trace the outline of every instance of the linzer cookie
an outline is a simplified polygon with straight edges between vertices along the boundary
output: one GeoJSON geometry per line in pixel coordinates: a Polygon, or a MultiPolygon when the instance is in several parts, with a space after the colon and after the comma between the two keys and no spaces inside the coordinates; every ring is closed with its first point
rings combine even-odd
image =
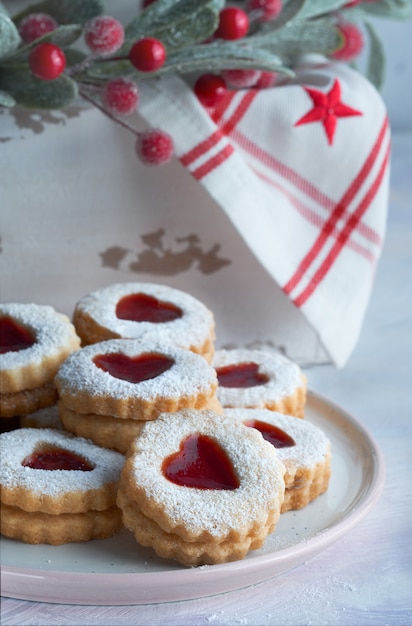
{"type": "Polygon", "coordinates": [[[217,396],[223,408],[237,407],[254,408],[265,408],[303,418],[306,401],[307,380],[300,367],[281,354],[275,351],[239,349],[227,350],[222,349],[216,352],[212,363],[216,370],[219,384],[217,396]]]}
{"type": "Polygon", "coordinates": [[[84,296],[76,305],[73,318],[76,329],[84,345],[114,338],[141,338],[150,334],[160,341],[188,349],[203,356],[210,361],[214,351],[215,327],[213,314],[205,305],[188,293],[163,285],[148,283],[117,283],[84,296]]]}
{"type": "Polygon", "coordinates": [[[60,365],[68,355],[79,348],[80,342],[73,326],[65,315],[58,313],[51,306],[32,304],[11,303],[0,305],[0,357],[1,417],[12,417],[29,413],[56,403],[57,393],[53,380],[60,365]]]}
{"type": "Polygon", "coordinates": [[[265,440],[272,444],[277,451],[279,458],[285,467],[285,496],[281,512],[283,513],[292,509],[301,509],[328,489],[331,467],[331,445],[329,440],[321,429],[306,420],[298,419],[294,417],[265,409],[237,409],[224,409],[224,415],[259,431],[265,440]]]}
{"type": "Polygon", "coordinates": [[[1,533],[9,537],[33,544],[45,543],[55,545],[111,536],[122,528],[121,514],[116,504],[116,495],[119,477],[125,458],[117,452],[100,448],[89,441],[58,430],[28,428],[16,430],[0,435],[1,467],[1,533]]]}
{"type": "Polygon", "coordinates": [[[155,422],[147,422],[130,447],[120,479],[117,502],[122,511],[125,526],[133,532],[138,543],[153,548],[160,557],[174,559],[187,566],[221,563],[243,558],[248,552],[262,546],[268,534],[273,531],[279,518],[284,495],[284,468],[273,446],[266,442],[257,431],[231,419],[225,418],[212,411],[187,410],[170,414],[162,414],[155,422]]]}
{"type": "Polygon", "coordinates": [[[69,409],[61,402],[59,406],[60,419],[66,430],[84,438],[90,439],[95,443],[103,447],[115,450],[124,454],[127,452],[130,442],[139,435],[141,429],[146,422],[142,420],[132,419],[119,419],[110,415],[84,414],[78,413],[69,409]]]}
{"type": "Polygon", "coordinates": [[[65,428],[79,435],[88,437],[100,445],[126,452],[130,439],[138,434],[142,421],[155,420],[161,412],[171,412],[186,408],[212,408],[222,412],[216,396],[217,378],[214,368],[202,357],[188,350],[148,340],[114,339],[87,346],[70,356],[61,367],[55,380],[60,396],[60,415],[65,428]]]}
{"type": "Polygon", "coordinates": [[[21,428],[53,428],[61,430],[64,428],[60,419],[58,403],[53,405],[26,415],[20,416],[19,420],[21,428]]]}

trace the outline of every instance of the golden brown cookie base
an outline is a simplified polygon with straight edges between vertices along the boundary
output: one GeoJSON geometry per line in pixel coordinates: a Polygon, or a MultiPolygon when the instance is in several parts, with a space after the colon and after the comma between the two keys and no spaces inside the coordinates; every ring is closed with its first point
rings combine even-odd
{"type": "Polygon", "coordinates": [[[263,408],[285,414],[291,415],[297,418],[304,418],[304,413],[306,404],[307,392],[307,381],[306,377],[302,372],[301,379],[301,384],[292,395],[281,398],[277,400],[265,400],[265,402],[260,403],[259,406],[251,403],[246,404],[226,403],[223,408],[258,408],[262,409],[263,408]]]}
{"type": "MultiPolygon", "coordinates": [[[[89,314],[84,311],[76,308],[73,315],[73,322],[77,333],[81,340],[83,346],[97,343],[111,339],[116,339],[123,338],[121,335],[98,324],[89,314]]],[[[209,335],[201,346],[187,346],[187,349],[204,357],[210,363],[213,358],[215,350],[214,344],[215,334],[213,325],[211,325],[209,335]]]]}
{"type": "Polygon", "coordinates": [[[205,409],[212,405],[214,410],[218,409],[222,412],[220,404],[215,396],[215,389],[211,388],[208,393],[199,392],[195,395],[186,395],[173,398],[161,397],[151,400],[137,397],[117,398],[109,395],[98,397],[92,397],[85,391],[81,391],[75,396],[66,394],[64,388],[60,388],[59,391],[61,400],[65,407],[79,414],[88,414],[109,415],[119,419],[132,419],[142,421],[153,421],[162,413],[169,413],[187,409],[205,409]]]}
{"type": "Polygon", "coordinates": [[[113,449],[125,454],[131,441],[138,436],[142,427],[146,422],[138,420],[124,419],[119,419],[111,416],[92,414],[79,414],[67,408],[60,402],[60,415],[64,428],[68,431],[91,440],[95,443],[105,448],[113,449]]]}
{"type": "Polygon", "coordinates": [[[27,364],[15,369],[6,369],[0,372],[0,387],[3,394],[12,394],[27,390],[33,390],[53,381],[61,364],[69,354],[79,349],[80,345],[80,340],[75,331],[74,327],[71,323],[68,317],[57,312],[55,317],[60,318],[62,324],[67,324],[68,335],[65,344],[54,346],[50,354],[44,355],[40,362],[32,362],[28,359],[27,364]]]}
{"type": "Polygon", "coordinates": [[[125,492],[120,488],[118,492],[118,504],[123,512],[123,523],[134,535],[137,542],[143,546],[153,548],[157,555],[162,558],[173,559],[186,566],[213,565],[243,559],[249,551],[261,548],[268,534],[274,530],[279,517],[279,512],[272,511],[268,517],[267,524],[261,526],[240,540],[224,540],[219,543],[212,541],[187,541],[178,535],[164,531],[154,520],[145,516],[136,505],[131,504],[125,492]]]}
{"type": "Polygon", "coordinates": [[[49,382],[39,387],[13,393],[4,393],[0,394],[0,417],[5,418],[29,414],[34,412],[40,409],[49,407],[56,403],[58,396],[57,390],[53,382],[49,382]]]}
{"type": "MultiPolygon", "coordinates": [[[[117,496],[117,503],[121,508],[131,501],[134,510],[135,510],[152,520],[168,535],[179,536],[184,542],[193,543],[221,544],[224,540],[230,543],[241,544],[248,541],[251,536],[256,540],[265,538],[267,534],[267,527],[273,528],[276,523],[278,512],[276,508],[268,510],[265,524],[260,521],[244,527],[230,528],[225,535],[218,536],[205,529],[199,534],[195,534],[183,524],[173,525],[166,512],[160,509],[156,502],[152,501],[142,489],[135,484],[133,463],[127,458],[123,468],[117,496]]],[[[284,493],[278,494],[277,502],[283,502],[284,493]]]]}
{"type": "Polygon", "coordinates": [[[328,488],[331,471],[331,455],[329,453],[324,462],[317,465],[310,473],[310,477],[308,481],[304,481],[303,474],[295,481],[294,486],[286,487],[285,492],[285,496],[283,504],[281,508],[281,514],[291,510],[297,510],[305,507],[312,501],[325,492],[328,488]]]}
{"type": "MultiPolygon", "coordinates": [[[[105,448],[117,450],[125,455],[132,440],[138,436],[146,420],[128,419],[121,419],[107,415],[100,415],[92,413],[86,414],[81,414],[71,410],[66,407],[63,402],[59,402],[60,417],[63,425],[66,430],[79,436],[84,437],[105,448]]],[[[213,410],[220,414],[222,413],[222,408],[216,397],[212,397],[203,409],[208,409],[213,410]]]]}
{"type": "Polygon", "coordinates": [[[84,513],[90,510],[103,511],[113,506],[116,501],[117,485],[117,481],[113,482],[109,482],[99,488],[91,489],[87,491],[82,490],[62,493],[60,497],[32,491],[23,486],[17,485],[12,489],[2,486],[1,495],[1,504],[18,507],[25,511],[30,513],[35,512],[47,513],[51,515],[60,515],[66,513],[84,513]]]}
{"type": "Polygon", "coordinates": [[[101,539],[109,537],[120,531],[123,527],[121,510],[116,506],[102,511],[96,511],[92,510],[81,513],[68,513],[57,515],[38,512],[29,513],[17,507],[1,504],[1,534],[30,544],[43,544],[60,545],[72,542],[82,542],[94,539],[101,539]]]}

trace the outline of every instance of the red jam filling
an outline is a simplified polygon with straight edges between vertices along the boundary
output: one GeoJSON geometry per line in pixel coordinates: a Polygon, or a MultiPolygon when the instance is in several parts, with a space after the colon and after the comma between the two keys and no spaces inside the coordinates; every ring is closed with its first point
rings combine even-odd
{"type": "Polygon", "coordinates": [[[183,314],[182,310],[171,303],[161,301],[154,297],[143,293],[138,293],[123,297],[118,303],[116,307],[116,316],[120,319],[138,322],[145,322],[160,323],[172,321],[176,319],[181,318],[183,314]]]}
{"type": "Polygon", "coordinates": [[[134,357],[130,357],[121,353],[100,354],[93,358],[94,364],[98,367],[116,378],[124,380],[133,383],[139,383],[143,381],[155,378],[171,368],[174,364],[174,360],[162,354],[146,353],[134,357]]]}
{"type": "Polygon", "coordinates": [[[95,468],[87,459],[77,454],[62,448],[52,446],[48,447],[41,446],[35,451],[24,459],[21,464],[26,467],[34,469],[49,470],[70,470],[91,471],[95,468]]]}
{"type": "Polygon", "coordinates": [[[26,349],[34,345],[35,339],[32,333],[25,327],[12,318],[8,317],[0,318],[0,353],[2,354],[13,351],[18,351],[26,349]]]}
{"type": "Polygon", "coordinates": [[[272,444],[275,448],[279,448],[292,447],[296,445],[294,439],[281,429],[273,425],[257,420],[249,420],[244,422],[245,425],[256,429],[260,432],[265,440],[272,444]]]}
{"type": "Polygon", "coordinates": [[[169,480],[177,485],[206,490],[236,490],[239,486],[239,480],[226,453],[216,441],[205,435],[194,434],[189,436],[182,442],[180,450],[163,460],[162,469],[163,475],[169,480]]]}
{"type": "Polygon", "coordinates": [[[248,363],[233,364],[216,369],[219,385],[223,387],[238,388],[247,388],[266,384],[269,380],[268,376],[259,372],[259,365],[253,362],[248,363]]]}

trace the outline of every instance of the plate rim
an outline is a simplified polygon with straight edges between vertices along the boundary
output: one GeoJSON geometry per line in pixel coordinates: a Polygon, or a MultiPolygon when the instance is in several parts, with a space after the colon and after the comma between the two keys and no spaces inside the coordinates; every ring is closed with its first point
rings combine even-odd
{"type": "Polygon", "coordinates": [[[1,571],[2,596],[16,599],[65,604],[94,605],[132,605],[155,604],[201,598],[241,589],[277,576],[293,569],[304,561],[308,560],[340,539],[363,519],[380,498],[385,481],[385,466],[383,454],[373,435],[350,413],[318,392],[308,390],[308,401],[317,401],[324,407],[328,407],[358,431],[370,452],[372,464],[370,481],[366,486],[360,500],[354,508],[331,526],[318,532],[307,539],[275,551],[232,562],[215,565],[156,572],[105,573],[75,572],[56,570],[43,570],[10,565],[2,566],[1,571]],[[50,595],[43,592],[51,578],[55,583],[50,595]],[[73,590],[71,599],[61,592],[63,587],[66,591],[69,583],[73,590]],[[100,589],[106,589],[110,579],[111,596],[106,598],[100,589]],[[216,584],[225,580],[222,590],[216,590],[216,584]],[[237,582],[228,580],[235,570],[237,582]],[[163,593],[161,599],[157,599],[156,593],[161,588],[163,593]],[[203,589],[197,589],[201,582],[203,589]],[[177,593],[179,587],[185,590],[177,593]],[[240,579],[244,572],[245,580],[240,579]],[[142,580],[146,583],[142,589],[142,580]]]}

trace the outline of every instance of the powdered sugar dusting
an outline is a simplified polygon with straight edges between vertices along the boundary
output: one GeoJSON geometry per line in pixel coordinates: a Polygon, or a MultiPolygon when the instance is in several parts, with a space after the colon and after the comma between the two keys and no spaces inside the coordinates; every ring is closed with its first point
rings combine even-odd
{"type": "Polygon", "coordinates": [[[20,422],[23,427],[44,428],[54,428],[63,430],[63,426],[60,420],[58,405],[54,405],[41,409],[29,414],[20,417],[20,422]]]}
{"type": "Polygon", "coordinates": [[[242,349],[226,350],[216,350],[212,363],[216,369],[223,367],[245,363],[256,363],[259,367],[259,373],[266,375],[269,381],[264,384],[252,387],[240,388],[218,387],[217,396],[223,406],[245,406],[260,408],[264,408],[268,401],[276,402],[295,393],[298,388],[302,386],[302,373],[298,365],[294,363],[280,353],[266,350],[254,350],[242,349]]]}
{"type": "Polygon", "coordinates": [[[79,391],[86,392],[91,396],[96,398],[109,396],[118,399],[138,398],[155,401],[158,396],[173,398],[196,393],[212,394],[217,386],[216,372],[203,357],[184,349],[149,340],[114,339],[95,344],[89,345],[69,356],[59,370],[55,380],[59,392],[65,396],[75,396],[79,391]],[[174,363],[171,368],[154,378],[135,383],[117,378],[95,365],[93,359],[98,355],[117,353],[131,357],[147,354],[160,354],[172,359],[174,363]]]}
{"type": "Polygon", "coordinates": [[[277,453],[280,460],[289,467],[291,466],[309,468],[315,467],[317,463],[323,462],[330,448],[330,443],[325,433],[319,428],[306,420],[264,409],[233,408],[224,410],[224,415],[228,418],[244,423],[250,420],[255,420],[275,426],[279,428],[292,437],[296,445],[291,447],[278,448],[277,453]]]}
{"type": "Polygon", "coordinates": [[[257,431],[231,419],[225,418],[211,411],[186,410],[170,414],[162,414],[156,421],[145,424],[138,439],[134,442],[134,475],[137,484],[145,490],[147,498],[164,511],[174,525],[184,525],[191,533],[200,534],[205,531],[216,537],[227,535],[231,529],[250,528],[255,522],[265,524],[269,510],[280,506],[279,500],[284,490],[284,468],[274,448],[264,440],[257,431]],[[183,440],[191,434],[200,434],[208,436],[215,440],[227,454],[241,484],[236,490],[204,490],[177,485],[164,478],[161,467],[164,459],[179,449],[183,440]]]}
{"type": "Polygon", "coordinates": [[[0,480],[2,487],[10,489],[22,487],[35,493],[54,497],[78,491],[86,491],[100,488],[107,483],[118,481],[124,462],[124,457],[120,453],[98,447],[90,441],[55,429],[43,429],[23,428],[0,434],[0,453],[1,459],[0,480]],[[21,465],[24,458],[32,454],[38,445],[43,443],[57,446],[86,458],[94,467],[92,471],[70,470],[49,470],[35,469],[21,465]]]}
{"type": "Polygon", "coordinates": [[[95,291],[82,298],[76,305],[76,310],[85,313],[101,326],[106,328],[120,337],[133,339],[145,336],[149,333],[152,337],[178,346],[187,348],[191,346],[201,348],[205,341],[214,331],[214,320],[212,312],[201,302],[188,293],[163,285],[152,283],[133,283],[118,283],[95,291]],[[166,322],[156,323],[145,321],[141,322],[119,319],[116,314],[116,307],[119,301],[126,296],[140,293],[154,297],[161,301],[170,303],[180,308],[183,314],[181,318],[166,322]]]}
{"type": "Polygon", "coordinates": [[[0,371],[15,370],[25,366],[29,363],[39,366],[44,358],[60,353],[62,346],[69,345],[73,342],[79,345],[74,328],[68,317],[55,311],[51,306],[34,304],[9,303],[0,305],[0,317],[10,317],[20,323],[34,333],[35,341],[32,347],[17,351],[11,351],[0,355],[0,371]]]}

